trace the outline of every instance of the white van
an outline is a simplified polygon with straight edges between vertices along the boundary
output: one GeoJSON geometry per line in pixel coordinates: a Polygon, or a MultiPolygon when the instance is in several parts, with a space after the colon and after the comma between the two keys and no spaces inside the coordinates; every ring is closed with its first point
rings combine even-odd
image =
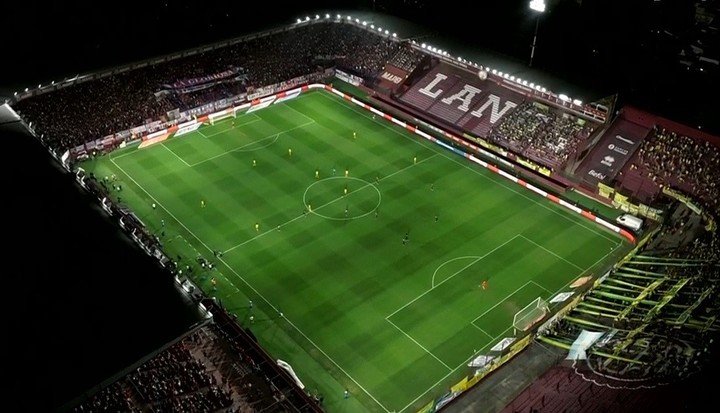
{"type": "Polygon", "coordinates": [[[642,219],[630,214],[623,214],[616,219],[616,222],[635,231],[637,231],[642,227],[643,221],[642,219]]]}

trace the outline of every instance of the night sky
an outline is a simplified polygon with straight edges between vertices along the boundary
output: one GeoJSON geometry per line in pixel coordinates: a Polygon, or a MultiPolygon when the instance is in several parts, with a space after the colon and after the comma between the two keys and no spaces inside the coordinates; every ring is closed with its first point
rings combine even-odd
{"type": "MultiPolygon", "coordinates": [[[[195,321],[194,312],[183,303],[166,277],[138,249],[128,243],[85,195],[49,161],[39,144],[16,132],[1,130],[6,155],[2,173],[5,238],[15,242],[3,252],[10,267],[2,276],[7,297],[5,317],[10,320],[3,335],[10,348],[4,355],[10,365],[0,368],[17,387],[9,389],[16,397],[3,405],[18,406],[7,411],[44,411],[59,406],[166,342],[195,321]]],[[[18,89],[232,37],[263,28],[289,22],[307,13],[352,9],[383,12],[421,24],[429,40],[441,33],[466,47],[488,50],[518,65],[527,61],[537,16],[527,8],[527,0],[477,1],[475,14],[455,5],[467,3],[453,0],[335,1],[304,1],[283,8],[272,2],[253,2],[251,12],[247,2],[206,0],[199,2],[184,1],[58,2],[49,6],[38,0],[4,2],[0,7],[0,26],[3,34],[0,69],[0,97],[18,89]]],[[[699,43],[710,58],[718,59],[719,35],[700,32],[696,23],[695,8],[690,0],[549,0],[547,12],[541,17],[535,68],[567,81],[568,90],[580,90],[587,101],[618,93],[620,100],[702,129],[720,133],[720,106],[717,102],[720,74],[717,65],[680,64],[678,54],[699,43]]]]}

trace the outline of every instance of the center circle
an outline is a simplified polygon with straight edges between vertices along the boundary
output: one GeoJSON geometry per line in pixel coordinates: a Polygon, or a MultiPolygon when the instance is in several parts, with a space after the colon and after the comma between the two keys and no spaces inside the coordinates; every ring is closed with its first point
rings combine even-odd
{"type": "Polygon", "coordinates": [[[381,194],[379,190],[374,184],[359,178],[339,176],[320,179],[308,186],[303,195],[303,203],[308,211],[323,218],[340,221],[358,219],[369,215],[376,211],[381,202],[381,194]]]}

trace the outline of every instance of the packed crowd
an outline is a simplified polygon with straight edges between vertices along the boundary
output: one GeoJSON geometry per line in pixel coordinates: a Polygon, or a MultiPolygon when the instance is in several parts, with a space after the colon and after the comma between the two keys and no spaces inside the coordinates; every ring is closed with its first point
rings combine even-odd
{"type": "Polygon", "coordinates": [[[581,302],[561,321],[543,333],[548,343],[563,343],[570,346],[583,330],[601,331],[607,333],[589,349],[587,366],[607,378],[613,378],[624,386],[631,382],[640,384],[672,382],[686,378],[699,371],[708,355],[707,348],[713,334],[720,329],[716,321],[720,311],[720,299],[715,292],[720,278],[719,255],[715,233],[707,230],[699,216],[679,203],[670,212],[663,225],[641,251],[612,272],[603,282],[586,294],[581,302]]]}
{"type": "Polygon", "coordinates": [[[120,380],[100,391],[74,408],[75,413],[106,412],[227,412],[242,411],[242,404],[233,400],[231,396],[232,389],[214,374],[212,369],[204,363],[202,357],[198,357],[196,349],[197,343],[202,340],[203,331],[201,330],[157,355],[120,380]]]}
{"type": "Polygon", "coordinates": [[[238,331],[239,325],[226,313],[207,302],[216,319],[216,323],[206,325],[159,353],[119,380],[76,405],[72,411],[76,413],[121,412],[207,412],[240,413],[259,411],[287,411],[310,412],[320,411],[316,404],[312,404],[298,395],[299,389],[287,381],[287,376],[280,376],[276,365],[255,346],[249,345],[247,341],[252,339],[238,331]]]}
{"type": "Polygon", "coordinates": [[[95,394],[91,399],[75,408],[73,412],[80,413],[103,412],[131,412],[129,413],[141,412],[141,410],[133,407],[130,396],[121,383],[116,382],[95,394]]]}
{"type": "Polygon", "coordinates": [[[148,120],[166,119],[167,112],[177,108],[183,110],[224,98],[237,96],[247,90],[280,82],[316,71],[319,67],[336,65],[356,75],[368,77],[374,76],[401,47],[399,43],[369,31],[347,24],[317,23],[274,34],[240,42],[223,48],[136,69],[67,87],[20,101],[13,106],[27,122],[32,121],[35,129],[54,148],[65,149],[124,130],[144,124],[148,120]],[[210,75],[238,67],[242,68],[246,76],[238,77],[237,81],[222,82],[198,91],[183,93],[160,93],[165,85],[188,79],[210,75]]]}
{"type": "Polygon", "coordinates": [[[406,44],[404,46],[399,48],[396,54],[390,59],[389,63],[394,66],[409,73],[413,72],[413,71],[418,65],[422,59],[423,55],[414,50],[410,45],[406,44]]]}
{"type": "Polygon", "coordinates": [[[490,133],[490,138],[498,144],[555,170],[562,168],[570,157],[575,154],[579,146],[589,137],[593,130],[593,126],[565,112],[557,111],[530,101],[522,103],[503,116],[490,133]]]}
{"type": "Polygon", "coordinates": [[[656,127],[643,142],[638,151],[637,161],[629,167],[633,169],[641,169],[647,178],[661,185],[668,185],[674,188],[680,189],[703,202],[705,207],[717,214],[720,210],[720,148],[707,141],[694,139],[690,137],[676,134],[661,127],[656,127]]]}
{"type": "Polygon", "coordinates": [[[229,406],[232,402],[227,394],[220,389],[214,379],[207,371],[206,367],[192,356],[187,348],[177,346],[171,348],[157,356],[128,376],[130,382],[142,401],[153,405],[155,411],[177,411],[176,406],[182,406],[185,411],[213,411],[229,406]]]}

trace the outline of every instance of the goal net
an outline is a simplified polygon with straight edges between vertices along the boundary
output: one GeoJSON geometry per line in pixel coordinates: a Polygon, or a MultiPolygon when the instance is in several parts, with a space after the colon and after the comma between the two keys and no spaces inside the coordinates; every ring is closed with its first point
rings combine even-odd
{"type": "Polygon", "coordinates": [[[533,326],[544,318],[549,312],[548,303],[540,297],[538,297],[525,307],[516,313],[513,319],[513,326],[516,331],[528,331],[533,326]]]}
{"type": "Polygon", "coordinates": [[[236,111],[232,109],[234,108],[230,108],[220,112],[208,115],[209,122],[212,126],[213,125],[217,122],[228,118],[235,118],[236,116],[236,111]]]}

